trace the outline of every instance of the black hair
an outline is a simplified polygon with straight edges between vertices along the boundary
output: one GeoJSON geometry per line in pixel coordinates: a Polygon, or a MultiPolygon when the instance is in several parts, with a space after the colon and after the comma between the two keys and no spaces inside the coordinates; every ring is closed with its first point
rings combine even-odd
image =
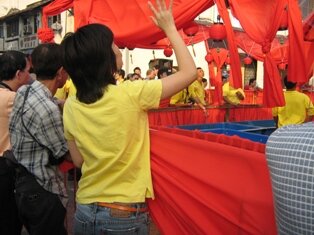
{"type": "Polygon", "coordinates": [[[61,46],[55,43],[44,43],[46,44],[41,44],[36,47],[33,51],[31,55],[31,57],[33,72],[35,73],[38,80],[50,80],[54,79],[58,71],[62,66],[62,55],[61,46]]]}
{"type": "Polygon", "coordinates": [[[288,82],[288,78],[286,75],[284,78],[284,82],[286,89],[291,89],[295,88],[297,83],[296,83],[289,81],[288,82]]]}
{"type": "Polygon", "coordinates": [[[255,78],[251,78],[250,80],[249,78],[249,85],[250,85],[255,81],[257,80],[255,78]]]}
{"type": "Polygon", "coordinates": [[[93,103],[100,99],[104,95],[105,89],[109,84],[115,84],[114,73],[117,71],[116,56],[112,48],[113,41],[114,37],[112,31],[107,26],[100,24],[90,24],[80,28],[74,33],[68,33],[65,37],[61,44],[63,52],[63,66],[70,76],[77,90],[77,94],[76,95],[79,101],[88,104],[93,103]]]}
{"type": "Polygon", "coordinates": [[[5,53],[0,56],[0,81],[4,81],[11,80],[15,77],[16,72],[19,70],[23,70],[26,68],[27,62],[27,57],[24,53],[17,51],[15,51],[11,50],[13,51],[9,51],[3,52],[5,53]]]}
{"type": "Polygon", "coordinates": [[[157,64],[153,66],[154,69],[159,70],[160,66],[157,64]]]}
{"type": "Polygon", "coordinates": [[[206,78],[202,78],[202,81],[203,83],[208,81],[207,80],[206,78]]]}
{"type": "Polygon", "coordinates": [[[160,79],[162,74],[165,73],[166,73],[168,77],[170,74],[171,76],[172,72],[171,68],[166,67],[163,67],[159,68],[157,75],[158,79],[160,79]]]}
{"type": "Polygon", "coordinates": [[[197,67],[197,70],[202,70],[202,68],[201,67],[197,67]]]}
{"type": "Polygon", "coordinates": [[[122,69],[120,69],[115,72],[120,75],[124,78],[125,76],[125,71],[122,69]]]}
{"type": "Polygon", "coordinates": [[[135,71],[136,70],[141,70],[140,67],[135,67],[133,70],[134,73],[135,71]]]}

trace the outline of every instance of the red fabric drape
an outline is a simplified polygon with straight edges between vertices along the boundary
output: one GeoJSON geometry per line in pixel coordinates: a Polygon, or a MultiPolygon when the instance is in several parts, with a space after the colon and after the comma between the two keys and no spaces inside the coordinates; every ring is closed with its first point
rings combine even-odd
{"type": "MultiPolygon", "coordinates": [[[[262,61],[264,61],[264,54],[262,51],[262,46],[259,44],[254,42],[246,33],[242,32],[235,32],[235,41],[238,47],[239,47],[244,51],[250,56],[257,60],[262,61]]],[[[288,62],[288,39],[283,42],[285,43],[281,44],[278,38],[275,38],[272,42],[272,47],[270,51],[270,53],[276,64],[283,63],[287,64],[288,62]]]]}
{"type": "MultiPolygon", "coordinates": [[[[217,141],[189,137],[162,131],[151,130],[151,164],[153,181],[156,199],[149,201],[150,212],[155,222],[163,234],[167,235],[178,234],[196,235],[201,234],[230,235],[243,234],[261,234],[276,235],[273,207],[272,194],[268,170],[264,153],[243,149],[241,145],[241,137],[234,141],[238,147],[222,144],[217,141]]],[[[250,146],[250,141],[245,144],[250,146]]],[[[229,139],[235,138],[223,136],[229,139]]]]}
{"type": "Polygon", "coordinates": [[[269,107],[280,106],[284,106],[284,98],[282,90],[281,81],[277,67],[270,53],[271,43],[274,38],[279,27],[280,22],[287,0],[279,0],[275,1],[271,0],[262,1],[256,0],[252,1],[242,0],[229,0],[230,6],[240,22],[243,28],[250,38],[262,46],[262,50],[265,54],[264,65],[264,104],[269,107]]]}
{"type": "Polygon", "coordinates": [[[314,10],[313,12],[309,14],[307,18],[304,20],[303,24],[304,40],[309,41],[310,41],[314,42],[314,10]]]}
{"type": "Polygon", "coordinates": [[[210,49],[209,51],[213,57],[213,61],[209,64],[209,69],[210,77],[212,82],[215,87],[215,97],[214,104],[220,104],[220,106],[223,102],[222,97],[222,72],[221,70],[227,58],[229,53],[228,50],[221,48],[213,48],[215,49],[210,49]],[[214,61],[217,69],[217,73],[215,75],[215,72],[214,61]]]}
{"type": "Polygon", "coordinates": [[[43,28],[47,28],[48,27],[47,22],[47,17],[49,16],[53,16],[59,14],[68,9],[72,7],[73,7],[73,0],[56,0],[58,1],[53,1],[49,4],[43,8],[42,14],[42,26],[43,28]]]}
{"type": "MultiPolygon", "coordinates": [[[[206,117],[201,109],[192,109],[188,108],[184,109],[183,108],[175,109],[170,108],[150,111],[148,116],[150,126],[172,126],[181,125],[196,124],[211,123],[224,122],[226,108],[208,108],[208,116],[206,117]]],[[[240,106],[230,109],[230,120],[235,121],[260,120],[268,120],[272,119],[271,109],[263,107],[254,107],[247,105],[240,106]]],[[[260,100],[262,96],[257,98],[257,102],[261,102],[260,100]]]]}
{"type": "MultiPolygon", "coordinates": [[[[110,27],[115,34],[115,39],[118,46],[123,47],[134,47],[138,44],[148,45],[153,44],[165,36],[163,32],[155,26],[150,18],[151,13],[147,6],[147,0],[126,0],[114,1],[92,0],[74,0],[75,18],[75,28],[94,22],[102,23],[110,27]],[[125,9],[127,5],[127,12],[125,9]]],[[[213,5],[214,1],[202,0],[197,1],[181,0],[174,0],[173,7],[173,13],[177,28],[180,29],[193,20],[199,14],[213,5]]]]}
{"type": "Polygon", "coordinates": [[[288,7],[289,11],[288,12],[289,34],[289,42],[290,48],[289,46],[288,71],[288,80],[295,82],[303,83],[308,81],[306,74],[305,54],[304,49],[303,30],[302,23],[302,19],[300,11],[298,4],[298,1],[292,0],[288,0],[288,7]]]}
{"type": "Polygon", "coordinates": [[[229,55],[230,53],[230,61],[231,71],[232,75],[230,79],[230,83],[233,87],[237,88],[241,88],[242,86],[242,80],[241,69],[240,71],[241,65],[237,47],[235,42],[234,39],[234,33],[233,28],[230,21],[229,12],[228,12],[225,4],[225,0],[216,0],[216,4],[219,12],[224,22],[226,30],[227,36],[229,55]]]}

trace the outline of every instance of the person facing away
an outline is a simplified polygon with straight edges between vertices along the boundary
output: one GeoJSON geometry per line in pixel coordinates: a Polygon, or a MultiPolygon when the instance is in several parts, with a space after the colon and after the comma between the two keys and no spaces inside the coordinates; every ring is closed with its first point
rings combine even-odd
{"type": "Polygon", "coordinates": [[[11,149],[9,133],[9,117],[13,108],[13,104],[16,92],[21,86],[27,84],[30,80],[29,69],[30,71],[30,63],[25,54],[18,51],[7,51],[2,55],[0,57],[0,132],[1,130],[0,139],[0,216],[0,234],[13,235],[21,234],[22,224],[19,218],[16,204],[14,196],[14,172],[7,164],[4,158],[2,157],[5,151],[11,149]]]}
{"type": "Polygon", "coordinates": [[[313,234],[314,228],[314,182],[313,178],[314,160],[314,128],[313,121],[296,125],[286,125],[273,132],[268,139],[266,145],[266,157],[271,179],[274,202],[275,216],[278,235],[293,234],[313,234]]]}
{"type": "Polygon", "coordinates": [[[91,24],[81,27],[74,33],[68,34],[62,42],[63,54],[63,65],[71,77],[77,89],[76,98],[72,97],[68,98],[64,107],[64,127],[65,134],[74,164],[82,169],[82,176],[80,180],[76,198],[77,206],[74,221],[74,234],[86,234],[86,235],[115,233],[120,234],[148,234],[148,216],[146,198],[154,198],[154,193],[150,168],[150,150],[148,114],[148,110],[159,106],[160,100],[168,98],[188,85],[195,79],[196,69],[193,59],[190,54],[175,26],[172,14],[172,1],[170,1],[168,9],[164,0],[156,0],[157,8],[150,1],[149,6],[153,14],[152,21],[165,32],[173,47],[177,57],[178,64],[181,69],[176,73],[162,79],[149,81],[125,82],[119,86],[115,85],[114,73],[122,67],[122,54],[114,42],[114,36],[112,32],[107,26],[99,24],[91,24]],[[82,63],[86,66],[76,66],[82,63]]]}
{"type": "Polygon", "coordinates": [[[286,89],[284,93],[285,102],[285,106],[280,107],[276,107],[272,109],[272,114],[277,127],[281,127],[287,125],[296,124],[300,124],[309,121],[313,119],[314,112],[314,108],[312,103],[310,99],[307,95],[300,92],[296,90],[296,83],[288,81],[288,77],[286,75],[284,78],[284,82],[286,89]]]}
{"type": "Polygon", "coordinates": [[[40,235],[45,234],[67,234],[64,224],[66,211],[65,206],[67,199],[67,194],[62,176],[58,169],[57,162],[68,154],[68,149],[66,141],[63,134],[63,127],[61,114],[53,96],[58,88],[62,88],[68,77],[61,64],[61,46],[53,43],[38,45],[32,52],[31,57],[34,72],[38,78],[30,85],[21,87],[17,92],[14,102],[14,106],[10,117],[9,126],[10,138],[12,146],[12,151],[18,163],[24,166],[30,174],[34,180],[30,183],[29,178],[24,174],[16,179],[16,199],[20,217],[23,223],[30,234],[40,235]]]}

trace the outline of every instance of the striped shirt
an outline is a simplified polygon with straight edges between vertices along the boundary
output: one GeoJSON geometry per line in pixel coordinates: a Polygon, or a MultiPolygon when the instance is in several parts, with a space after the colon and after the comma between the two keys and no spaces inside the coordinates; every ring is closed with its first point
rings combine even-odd
{"type": "Polygon", "coordinates": [[[62,176],[57,166],[50,165],[48,160],[49,153],[48,149],[40,145],[41,144],[49,148],[56,160],[66,154],[68,150],[65,138],[64,138],[62,118],[58,107],[54,102],[51,93],[48,88],[38,81],[34,81],[30,89],[23,109],[24,96],[28,86],[22,86],[17,92],[9,122],[9,129],[11,140],[12,150],[18,162],[25,166],[30,172],[34,174],[37,180],[46,190],[63,197],[67,197],[67,195],[62,176]],[[39,143],[37,143],[27,131],[25,128],[26,127],[32,135],[36,138],[39,143]],[[24,128],[21,120],[22,116],[25,126],[24,128]]]}
{"type": "Polygon", "coordinates": [[[290,125],[280,128],[273,133],[269,138],[266,145],[266,150],[267,160],[271,176],[274,198],[275,210],[278,234],[299,234],[301,235],[314,234],[314,123],[310,122],[305,124],[295,125],[290,125]]]}

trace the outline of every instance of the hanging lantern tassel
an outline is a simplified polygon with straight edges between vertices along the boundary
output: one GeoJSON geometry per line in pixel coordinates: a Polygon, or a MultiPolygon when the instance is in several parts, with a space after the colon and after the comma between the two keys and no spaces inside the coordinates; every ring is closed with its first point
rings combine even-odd
{"type": "Polygon", "coordinates": [[[154,61],[156,59],[155,55],[155,51],[154,50],[152,51],[153,57],[154,61]]]}
{"type": "Polygon", "coordinates": [[[132,65],[133,63],[133,57],[131,52],[130,54],[130,59],[132,65]]]}
{"type": "Polygon", "coordinates": [[[196,56],[195,49],[194,48],[194,44],[191,44],[192,48],[192,51],[195,58],[196,56]]]}

